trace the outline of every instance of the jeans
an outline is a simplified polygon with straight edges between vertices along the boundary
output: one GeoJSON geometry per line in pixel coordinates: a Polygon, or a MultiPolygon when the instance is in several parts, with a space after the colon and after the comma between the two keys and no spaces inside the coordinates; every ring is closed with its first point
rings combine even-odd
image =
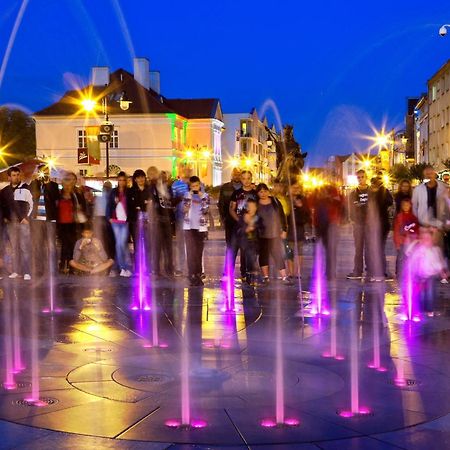
{"type": "Polygon", "coordinates": [[[115,240],[115,246],[116,264],[119,270],[130,270],[131,266],[130,261],[130,256],[129,252],[128,245],[129,230],[128,223],[119,223],[113,222],[111,225],[115,240]]]}
{"type": "Polygon", "coordinates": [[[357,275],[362,275],[364,267],[364,259],[367,267],[369,262],[368,253],[368,242],[369,236],[367,236],[367,231],[365,225],[356,223],[353,226],[353,231],[355,247],[354,266],[353,273],[357,275]]]}
{"type": "Polygon", "coordinates": [[[414,280],[413,287],[413,291],[415,294],[418,301],[416,304],[419,304],[420,310],[426,313],[433,312],[434,306],[434,302],[436,294],[436,277],[430,277],[428,278],[419,278],[414,280]]]}
{"type": "Polygon", "coordinates": [[[188,270],[189,277],[200,277],[202,273],[202,261],[203,259],[204,241],[207,233],[194,229],[190,230],[184,230],[185,241],[186,245],[186,254],[187,258],[188,270]]]}
{"type": "Polygon", "coordinates": [[[12,250],[12,271],[19,274],[31,274],[31,269],[30,263],[31,261],[31,239],[30,224],[14,223],[8,223],[7,228],[12,250]]]}
{"type": "Polygon", "coordinates": [[[162,266],[166,275],[173,275],[174,270],[173,269],[172,230],[171,225],[169,220],[158,220],[150,222],[149,229],[150,234],[149,239],[151,255],[151,265],[152,263],[151,271],[156,274],[159,274],[162,266]]]}
{"type": "Polygon", "coordinates": [[[56,248],[56,222],[37,220],[33,220],[31,224],[32,249],[33,249],[32,259],[33,271],[33,275],[42,275],[55,274],[56,272],[57,261],[56,248]]]}
{"type": "Polygon", "coordinates": [[[238,235],[238,229],[236,222],[231,233],[231,241],[230,245],[231,253],[231,259],[230,263],[234,269],[237,254],[240,249],[240,270],[242,280],[246,276],[248,271],[247,267],[246,258],[246,254],[245,250],[241,245],[241,240],[238,235]]]}

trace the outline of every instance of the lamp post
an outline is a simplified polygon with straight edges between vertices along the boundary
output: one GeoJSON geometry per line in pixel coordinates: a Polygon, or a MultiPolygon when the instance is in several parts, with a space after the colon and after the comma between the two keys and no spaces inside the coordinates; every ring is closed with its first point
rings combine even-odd
{"type": "Polygon", "coordinates": [[[439,30],[439,35],[442,37],[446,36],[448,32],[447,28],[448,29],[450,29],[450,24],[445,24],[441,26],[439,30]]]}

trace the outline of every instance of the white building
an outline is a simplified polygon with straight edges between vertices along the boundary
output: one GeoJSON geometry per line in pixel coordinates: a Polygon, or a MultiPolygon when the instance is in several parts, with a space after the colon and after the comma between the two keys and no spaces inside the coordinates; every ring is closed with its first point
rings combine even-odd
{"type": "Polygon", "coordinates": [[[274,141],[273,137],[280,139],[273,127],[270,131],[269,135],[267,119],[260,119],[255,109],[249,113],[232,113],[223,115],[223,120],[225,127],[222,137],[223,177],[224,182],[230,179],[232,168],[238,166],[252,171],[255,182],[269,182],[272,175],[276,174],[276,162],[275,141],[271,147],[267,142],[274,141]]]}
{"type": "Polygon", "coordinates": [[[145,169],[152,165],[176,175],[181,164],[191,166],[195,174],[199,175],[206,185],[219,185],[222,181],[222,157],[221,136],[224,124],[219,99],[169,99],[160,94],[159,83],[159,73],[150,71],[148,59],[134,58],[134,75],[120,68],[111,74],[106,66],[93,68],[91,84],[80,90],[69,91],[57,102],[35,113],[37,155],[51,157],[59,167],[87,176],[104,176],[106,166],[106,143],[98,144],[97,137],[99,126],[105,119],[103,106],[106,100],[109,119],[115,127],[109,147],[109,162],[111,173],[121,169],[130,174],[137,168],[145,169]],[[94,106],[93,111],[88,112],[81,106],[84,99],[84,106],[94,106]]]}
{"type": "Polygon", "coordinates": [[[443,168],[442,162],[450,157],[450,59],[432,77],[428,82],[428,108],[429,132],[428,137],[429,163],[435,166],[438,170],[443,168]]]}

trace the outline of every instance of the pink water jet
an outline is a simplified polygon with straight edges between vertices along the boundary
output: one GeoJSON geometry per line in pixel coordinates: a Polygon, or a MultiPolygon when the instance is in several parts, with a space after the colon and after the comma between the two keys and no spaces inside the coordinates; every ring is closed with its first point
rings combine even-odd
{"type": "Polygon", "coordinates": [[[314,315],[322,315],[327,316],[331,314],[327,303],[327,289],[325,272],[324,253],[324,249],[320,240],[316,245],[314,262],[313,273],[313,302],[311,312],[314,315]]]}
{"type": "Polygon", "coordinates": [[[262,419],[260,423],[262,427],[267,428],[275,428],[292,427],[296,427],[300,425],[300,421],[298,419],[294,418],[288,418],[283,421],[285,422],[278,422],[276,419],[272,418],[264,418],[266,419],[262,419]]]}
{"type": "Polygon", "coordinates": [[[235,311],[235,306],[234,283],[234,264],[231,249],[227,249],[225,259],[225,263],[223,283],[222,291],[225,293],[224,298],[224,306],[220,309],[224,312],[235,311]]]}
{"type": "Polygon", "coordinates": [[[143,212],[139,212],[137,227],[137,244],[135,247],[135,269],[138,275],[136,279],[134,302],[135,302],[137,296],[137,304],[135,303],[131,306],[131,310],[143,310],[148,311],[150,308],[147,298],[147,288],[149,269],[147,262],[147,251],[145,237],[144,217],[143,212]]]}

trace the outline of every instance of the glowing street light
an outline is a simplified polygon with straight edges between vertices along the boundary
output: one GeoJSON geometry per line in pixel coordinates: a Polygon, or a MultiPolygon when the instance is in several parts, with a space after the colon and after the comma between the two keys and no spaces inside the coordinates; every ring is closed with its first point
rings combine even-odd
{"type": "Polygon", "coordinates": [[[447,32],[448,34],[447,28],[449,28],[450,30],[450,24],[445,24],[441,26],[439,30],[439,35],[442,37],[446,36],[447,32]]]}
{"type": "Polygon", "coordinates": [[[90,112],[94,111],[96,107],[96,101],[89,98],[86,98],[81,101],[81,104],[83,108],[86,112],[90,112]]]}

